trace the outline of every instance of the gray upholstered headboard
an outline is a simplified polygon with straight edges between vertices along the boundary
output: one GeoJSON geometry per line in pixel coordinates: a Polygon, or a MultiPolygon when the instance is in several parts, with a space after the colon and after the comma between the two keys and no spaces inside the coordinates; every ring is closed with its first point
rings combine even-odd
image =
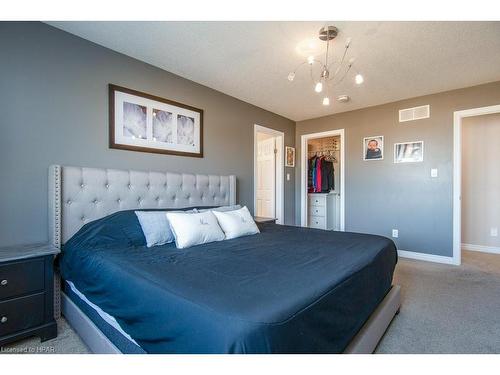
{"type": "Polygon", "coordinates": [[[55,246],[60,247],[87,222],[97,219],[121,210],[155,208],[179,208],[199,206],[219,206],[236,204],[236,179],[234,175],[227,176],[183,174],[164,172],[160,172],[90,168],[54,165],[49,168],[49,239],[55,246]]]}

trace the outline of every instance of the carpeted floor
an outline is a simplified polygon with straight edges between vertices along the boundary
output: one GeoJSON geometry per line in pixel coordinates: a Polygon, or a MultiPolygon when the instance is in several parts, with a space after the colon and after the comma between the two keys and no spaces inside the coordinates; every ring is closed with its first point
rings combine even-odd
{"type": "MultiPolygon", "coordinates": [[[[471,252],[464,251],[462,256],[463,264],[459,267],[425,262],[400,259],[395,274],[395,283],[402,285],[402,296],[403,300],[400,314],[396,316],[377,348],[377,353],[500,353],[500,255],[471,252]]],[[[27,339],[2,348],[1,353],[89,353],[88,349],[64,320],[60,318],[58,338],[41,343],[38,338],[27,339]]]]}

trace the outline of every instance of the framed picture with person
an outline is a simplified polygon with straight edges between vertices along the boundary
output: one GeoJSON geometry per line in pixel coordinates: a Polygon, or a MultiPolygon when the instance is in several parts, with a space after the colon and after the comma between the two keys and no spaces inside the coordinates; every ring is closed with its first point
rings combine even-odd
{"type": "Polygon", "coordinates": [[[367,161],[374,160],[383,160],[384,150],[384,136],[373,136],[371,137],[365,137],[363,140],[363,160],[367,161]]]}

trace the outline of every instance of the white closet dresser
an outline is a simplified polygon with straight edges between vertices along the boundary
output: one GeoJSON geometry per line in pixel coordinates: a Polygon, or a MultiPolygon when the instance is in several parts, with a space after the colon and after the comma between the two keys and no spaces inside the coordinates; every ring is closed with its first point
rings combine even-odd
{"type": "Polygon", "coordinates": [[[339,195],[335,192],[328,193],[308,193],[308,227],[313,228],[327,230],[339,230],[338,199],[339,195]]]}

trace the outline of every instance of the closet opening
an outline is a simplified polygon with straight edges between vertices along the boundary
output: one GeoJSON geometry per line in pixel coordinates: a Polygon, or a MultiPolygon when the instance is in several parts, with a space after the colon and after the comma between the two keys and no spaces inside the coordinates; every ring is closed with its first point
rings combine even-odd
{"type": "Polygon", "coordinates": [[[325,132],[302,135],[301,142],[301,226],[327,230],[343,231],[345,227],[344,189],[345,183],[344,174],[344,153],[344,128],[325,132]]]}

